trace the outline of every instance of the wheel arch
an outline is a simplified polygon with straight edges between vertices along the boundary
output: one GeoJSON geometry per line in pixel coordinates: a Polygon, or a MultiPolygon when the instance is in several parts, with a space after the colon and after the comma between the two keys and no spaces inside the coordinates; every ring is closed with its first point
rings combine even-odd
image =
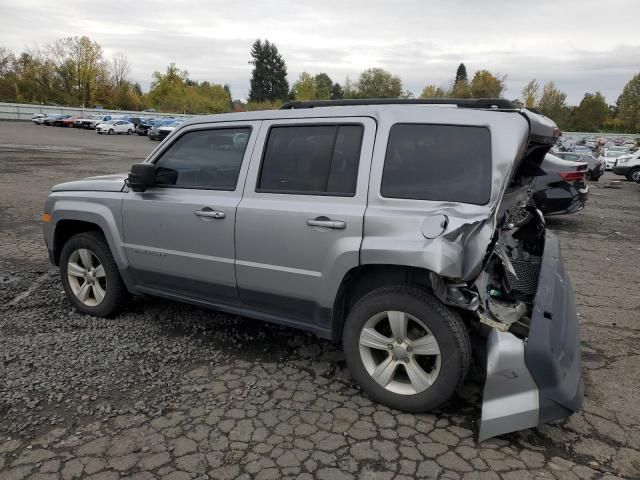
{"type": "Polygon", "coordinates": [[[425,289],[431,290],[431,283],[429,277],[431,271],[424,268],[403,265],[389,264],[365,264],[353,268],[345,274],[338,289],[332,312],[332,337],[335,342],[341,339],[345,320],[351,309],[360,298],[375,288],[392,285],[410,285],[425,289]]]}
{"type": "Polygon", "coordinates": [[[106,239],[104,232],[98,224],[88,221],[72,219],[63,219],[56,222],[53,240],[53,258],[55,266],[59,266],[60,256],[62,250],[67,241],[72,237],[78,234],[88,232],[98,232],[106,239]]]}

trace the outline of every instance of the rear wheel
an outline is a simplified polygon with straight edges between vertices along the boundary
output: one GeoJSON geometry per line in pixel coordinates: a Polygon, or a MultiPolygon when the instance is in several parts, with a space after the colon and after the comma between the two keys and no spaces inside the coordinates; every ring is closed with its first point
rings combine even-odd
{"type": "Polygon", "coordinates": [[[128,294],[110,250],[103,236],[95,232],[86,232],[71,237],[63,247],[60,258],[60,270],[62,283],[67,296],[75,308],[80,312],[101,317],[111,316],[118,312],[124,305],[128,298],[128,294]]]}
{"type": "Polygon", "coordinates": [[[132,134],[132,130],[130,129],[127,130],[127,135],[131,135],[132,134]]]}
{"type": "Polygon", "coordinates": [[[432,296],[419,288],[407,286],[380,287],[360,299],[348,315],[343,334],[343,347],[346,361],[354,378],[367,394],[377,401],[395,409],[411,412],[429,411],[440,406],[450,398],[466,376],[470,362],[470,343],[467,330],[457,314],[445,307],[432,296]]]}
{"type": "Polygon", "coordinates": [[[640,178],[640,167],[635,167],[628,172],[627,177],[628,181],[638,182],[640,178]]]}

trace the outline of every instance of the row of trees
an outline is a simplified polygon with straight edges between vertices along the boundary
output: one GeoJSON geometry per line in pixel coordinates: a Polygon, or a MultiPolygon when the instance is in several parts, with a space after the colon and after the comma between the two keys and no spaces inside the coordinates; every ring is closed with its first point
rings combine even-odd
{"type": "MultiPolygon", "coordinates": [[[[380,68],[371,68],[361,72],[355,81],[346,78],[343,84],[335,82],[324,72],[316,73],[302,72],[290,88],[287,78],[287,66],[276,46],[267,40],[256,40],[250,51],[252,69],[248,102],[233,101],[229,86],[208,81],[198,82],[189,78],[188,72],[171,63],[164,72],[153,72],[150,92],[143,93],[140,85],[130,80],[131,65],[125,55],[119,53],[108,59],[100,46],[86,36],[62,38],[43,47],[32,48],[18,55],[0,46],[0,101],[67,105],[92,107],[98,105],[113,108],[136,110],[153,107],[157,110],[192,113],[220,113],[238,109],[252,110],[277,107],[289,100],[339,99],[344,98],[410,98],[414,95],[405,89],[400,77],[380,68]]],[[[513,100],[516,104],[536,109],[553,119],[564,130],[640,132],[640,73],[629,81],[614,105],[608,105],[601,92],[587,93],[578,106],[569,106],[566,102],[567,95],[551,81],[543,85],[534,79],[524,87],[520,98],[513,100]]],[[[445,85],[427,84],[419,94],[419,98],[503,98],[506,88],[506,77],[483,69],[469,76],[465,65],[461,63],[451,81],[445,85]]]]}
{"type": "Polygon", "coordinates": [[[99,105],[108,108],[128,110],[141,110],[147,108],[173,112],[204,113],[218,113],[232,111],[231,93],[228,86],[207,82],[198,82],[190,79],[187,71],[178,69],[174,63],[170,64],[164,73],[153,72],[150,92],[143,94],[140,84],[130,81],[131,64],[125,55],[118,53],[110,58],[106,57],[100,45],[85,36],[61,38],[43,47],[32,48],[18,55],[0,46],[0,101],[11,102],[93,107],[99,105]]]}

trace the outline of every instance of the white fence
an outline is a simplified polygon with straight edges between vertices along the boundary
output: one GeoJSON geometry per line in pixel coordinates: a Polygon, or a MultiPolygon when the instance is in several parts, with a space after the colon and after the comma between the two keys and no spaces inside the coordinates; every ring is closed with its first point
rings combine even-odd
{"type": "Polygon", "coordinates": [[[33,114],[39,114],[37,113],[52,115],[56,114],[71,115],[79,115],[83,116],[96,114],[103,115],[113,115],[149,118],[161,118],[165,117],[184,118],[189,118],[194,115],[151,112],[145,112],[118,110],[98,109],[51,106],[45,105],[39,105],[8,103],[0,103],[0,120],[31,120],[33,114]]]}
{"type": "Polygon", "coordinates": [[[562,134],[563,138],[580,139],[584,137],[595,137],[596,139],[601,137],[608,138],[623,138],[633,140],[640,138],[640,134],[611,133],[613,132],[605,133],[583,132],[569,132],[563,131],[562,134]]]}

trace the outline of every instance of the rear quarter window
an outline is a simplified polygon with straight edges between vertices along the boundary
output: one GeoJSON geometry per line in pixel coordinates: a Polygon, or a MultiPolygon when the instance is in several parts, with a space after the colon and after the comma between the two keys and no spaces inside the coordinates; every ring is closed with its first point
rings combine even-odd
{"type": "Polygon", "coordinates": [[[489,129],[484,127],[422,124],[395,124],[390,130],[386,153],[381,186],[381,193],[383,197],[421,200],[448,201],[485,205],[490,199],[492,166],[491,157],[491,138],[489,129]]]}

